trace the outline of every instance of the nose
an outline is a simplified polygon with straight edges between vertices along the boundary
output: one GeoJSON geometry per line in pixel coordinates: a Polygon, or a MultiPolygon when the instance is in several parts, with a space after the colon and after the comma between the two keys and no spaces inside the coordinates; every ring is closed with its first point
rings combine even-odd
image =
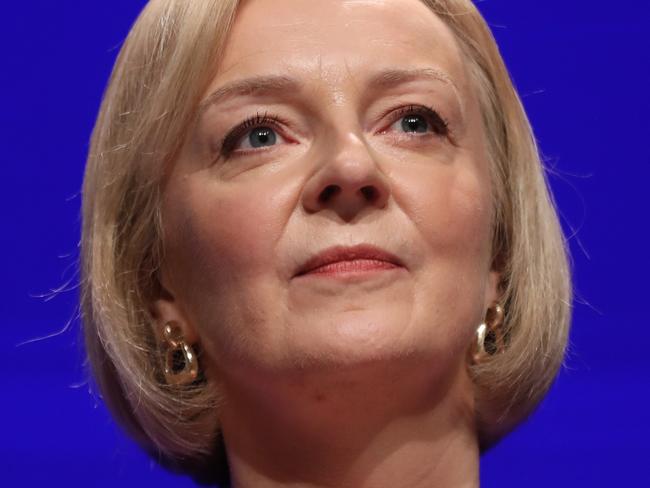
{"type": "Polygon", "coordinates": [[[386,207],[390,193],[389,183],[386,177],[380,170],[368,147],[356,133],[349,132],[338,136],[337,141],[323,141],[325,148],[321,153],[318,169],[307,182],[303,194],[303,205],[307,212],[312,213],[328,209],[338,214],[340,218],[347,222],[352,220],[360,213],[369,208],[380,209],[386,207]]]}

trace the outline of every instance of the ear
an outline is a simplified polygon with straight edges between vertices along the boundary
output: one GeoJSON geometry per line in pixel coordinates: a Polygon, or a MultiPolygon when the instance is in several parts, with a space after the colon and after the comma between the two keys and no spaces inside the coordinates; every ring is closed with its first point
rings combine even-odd
{"type": "Polygon", "coordinates": [[[199,341],[198,333],[186,314],[182,305],[178,299],[163,287],[161,297],[153,302],[151,306],[151,310],[154,320],[153,328],[158,342],[164,342],[165,339],[163,333],[164,326],[169,322],[175,322],[182,332],[184,341],[191,345],[199,341]]]}
{"type": "Polygon", "coordinates": [[[494,270],[490,271],[488,276],[487,285],[485,289],[485,293],[484,310],[486,310],[494,303],[499,301],[501,297],[500,283],[501,281],[501,274],[498,272],[494,270]]]}

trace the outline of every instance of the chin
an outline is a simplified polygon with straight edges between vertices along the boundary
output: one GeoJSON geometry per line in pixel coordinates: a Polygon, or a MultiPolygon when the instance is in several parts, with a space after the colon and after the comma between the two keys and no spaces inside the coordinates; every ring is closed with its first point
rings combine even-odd
{"type": "Polygon", "coordinates": [[[381,363],[392,363],[417,358],[435,357],[435,344],[429,344],[431,335],[422,328],[419,335],[416,327],[409,327],[401,316],[391,320],[390,313],[358,310],[341,313],[311,323],[309,331],[302,329],[291,336],[287,346],[286,362],[288,367],[305,368],[332,368],[337,369],[381,363]]]}

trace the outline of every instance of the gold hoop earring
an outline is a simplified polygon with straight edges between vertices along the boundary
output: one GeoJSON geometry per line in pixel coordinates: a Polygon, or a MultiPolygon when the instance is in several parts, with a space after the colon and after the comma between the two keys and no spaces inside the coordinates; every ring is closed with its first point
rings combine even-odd
{"type": "Polygon", "coordinates": [[[165,339],[165,343],[163,347],[163,367],[165,378],[168,384],[176,386],[191,384],[198,376],[198,361],[193,348],[184,341],[181,330],[176,322],[171,321],[166,323],[163,329],[163,334],[165,339]]]}
{"type": "Polygon", "coordinates": [[[477,364],[494,355],[505,351],[505,343],[502,325],[504,320],[504,308],[498,303],[494,303],[488,309],[483,323],[478,326],[476,333],[476,342],[475,351],[472,356],[473,363],[477,364]]]}

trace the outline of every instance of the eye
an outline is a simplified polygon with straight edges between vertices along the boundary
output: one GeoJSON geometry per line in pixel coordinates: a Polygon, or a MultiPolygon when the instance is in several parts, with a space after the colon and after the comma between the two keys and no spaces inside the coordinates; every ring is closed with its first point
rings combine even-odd
{"type": "Polygon", "coordinates": [[[434,109],[423,106],[413,105],[401,108],[397,111],[395,115],[398,119],[389,127],[393,130],[409,134],[424,134],[432,132],[441,137],[447,137],[450,133],[449,125],[434,109]]]}
{"type": "Polygon", "coordinates": [[[423,116],[419,115],[409,115],[401,118],[401,128],[406,132],[410,132],[423,133],[427,132],[428,126],[428,122],[423,116]]]}
{"type": "Polygon", "coordinates": [[[258,127],[253,129],[248,132],[248,136],[243,139],[244,146],[241,147],[247,148],[246,143],[248,143],[248,148],[256,148],[274,145],[276,141],[277,137],[275,130],[269,127],[258,127]]]}
{"type": "Polygon", "coordinates": [[[278,133],[277,126],[284,122],[278,117],[266,113],[263,115],[258,114],[245,120],[226,135],[220,145],[219,154],[224,157],[229,157],[238,153],[243,153],[254,152],[259,149],[276,145],[279,140],[284,140],[278,133]]]}

